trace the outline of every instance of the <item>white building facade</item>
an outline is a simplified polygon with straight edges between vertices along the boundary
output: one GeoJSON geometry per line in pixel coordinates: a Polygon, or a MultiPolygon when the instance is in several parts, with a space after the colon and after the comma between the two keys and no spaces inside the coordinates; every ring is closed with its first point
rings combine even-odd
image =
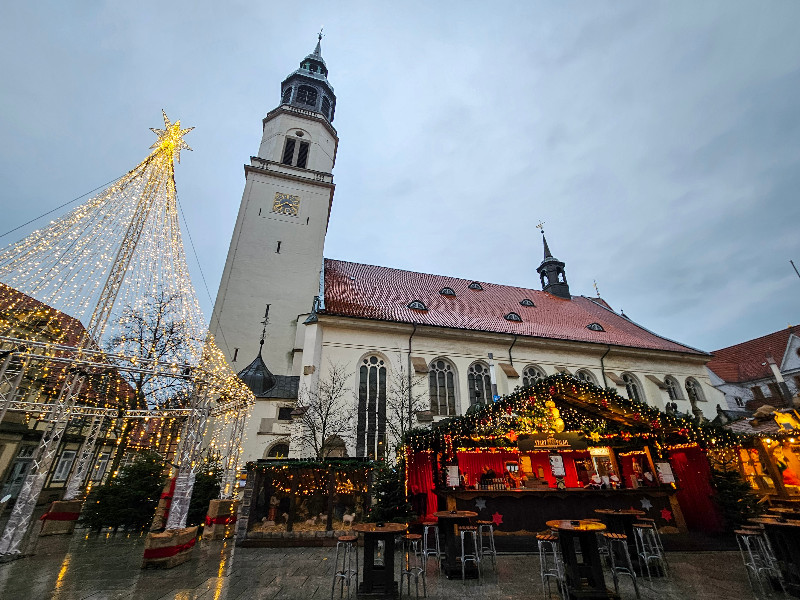
{"type": "Polygon", "coordinates": [[[610,308],[602,299],[570,295],[565,264],[553,257],[544,239],[544,258],[539,268],[542,291],[323,259],[323,248],[334,193],[333,174],[339,135],[332,125],[336,102],[319,45],[281,85],[281,104],[264,118],[260,151],[245,168],[245,187],[210,327],[227,358],[258,396],[247,430],[245,460],[285,455],[306,456],[313,452],[303,439],[298,405],[308,406],[336,378],[344,380],[335,400],[335,414],[348,417],[348,427],[325,434],[336,439],[337,452],[353,456],[386,455],[396,442],[399,410],[414,427],[459,414],[539,378],[562,371],[663,409],[712,418],[723,395],[711,385],[707,369],[708,354],[651,333],[610,308]]]}

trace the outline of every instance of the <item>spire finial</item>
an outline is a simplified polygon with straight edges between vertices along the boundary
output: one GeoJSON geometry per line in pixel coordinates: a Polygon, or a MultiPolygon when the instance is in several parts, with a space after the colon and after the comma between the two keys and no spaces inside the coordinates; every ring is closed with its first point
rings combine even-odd
{"type": "Polygon", "coordinates": [[[323,37],[323,27],[321,27],[319,32],[318,35],[318,41],[316,47],[314,51],[314,54],[321,57],[321,41],[323,37]]]}
{"type": "Polygon", "coordinates": [[[266,304],[264,319],[261,323],[263,324],[262,333],[259,344],[260,344],[259,354],[261,354],[261,351],[265,342],[267,324],[269,323],[268,316],[269,310],[270,308],[270,304],[266,304]]]}
{"type": "Polygon", "coordinates": [[[597,297],[600,298],[600,295],[598,286],[596,280],[593,280],[593,284],[596,292],[597,297]]]}

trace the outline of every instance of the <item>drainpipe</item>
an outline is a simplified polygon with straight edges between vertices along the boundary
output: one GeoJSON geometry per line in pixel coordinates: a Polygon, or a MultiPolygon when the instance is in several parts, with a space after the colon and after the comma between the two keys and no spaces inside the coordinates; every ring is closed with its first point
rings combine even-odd
{"type": "Polygon", "coordinates": [[[408,355],[407,359],[408,367],[408,387],[409,429],[413,424],[413,419],[411,413],[413,406],[413,395],[412,372],[412,362],[411,358],[412,344],[412,339],[416,331],[417,325],[413,323],[413,329],[408,341],[408,355]]]}
{"type": "Polygon", "coordinates": [[[513,363],[512,352],[511,352],[517,340],[517,336],[515,333],[513,341],[508,351],[509,359],[511,365],[513,368],[513,363]]]}
{"type": "Polygon", "coordinates": [[[600,360],[601,364],[601,369],[604,386],[604,388],[608,388],[607,381],[605,372],[604,361],[605,357],[607,356],[611,349],[611,345],[608,345],[606,351],[600,360]]]}

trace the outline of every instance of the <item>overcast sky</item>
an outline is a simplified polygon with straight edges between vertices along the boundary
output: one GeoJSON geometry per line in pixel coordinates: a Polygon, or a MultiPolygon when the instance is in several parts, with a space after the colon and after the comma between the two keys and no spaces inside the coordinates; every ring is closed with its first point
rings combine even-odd
{"type": "MultiPolygon", "coordinates": [[[[317,30],[324,24],[323,53],[337,97],[335,126],[341,139],[333,178],[337,186],[325,250],[326,257],[539,289],[540,235],[534,225],[543,220],[552,252],[565,263],[572,294],[594,295],[594,279],[602,296],[616,309],[659,334],[705,350],[717,349],[798,323],[799,280],[788,260],[800,265],[800,45],[800,2],[598,2],[321,2],[9,2],[0,7],[0,182],[0,234],[125,173],[147,155],[164,108],[170,117],[196,129],[185,138],[195,151],[184,152],[176,176],[180,198],[211,295],[215,297],[244,185],[243,165],[259,148],[262,117],[279,103],[280,83],[315,46],[317,30]]],[[[190,247],[186,251],[206,317],[212,307],[190,247]]],[[[3,247],[33,228],[0,238],[3,247]]]]}

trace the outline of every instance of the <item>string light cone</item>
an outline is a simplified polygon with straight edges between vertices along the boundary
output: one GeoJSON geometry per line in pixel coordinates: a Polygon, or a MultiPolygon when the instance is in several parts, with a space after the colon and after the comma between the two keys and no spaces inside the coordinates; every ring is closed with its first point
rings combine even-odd
{"type": "Polygon", "coordinates": [[[185,426],[174,440],[162,440],[162,447],[175,446],[178,482],[169,526],[184,526],[196,467],[205,448],[218,454],[226,468],[225,479],[232,482],[241,454],[242,422],[255,398],[230,368],[207,329],[187,267],[179,223],[174,167],[183,150],[192,150],[183,138],[194,128],[173,124],[163,110],[164,129],[152,128],[157,137],[145,159],[101,193],[18,242],[0,250],[0,422],[8,411],[22,412],[44,424],[45,431],[0,542],[0,554],[17,553],[67,424],[75,417],[84,418],[86,436],[67,486],[67,498],[81,495],[98,438],[108,438],[111,424],[117,429],[117,465],[135,419],[164,419],[158,437],[181,429],[172,420],[181,419],[185,426]],[[216,429],[207,432],[210,420],[216,429]]]}

